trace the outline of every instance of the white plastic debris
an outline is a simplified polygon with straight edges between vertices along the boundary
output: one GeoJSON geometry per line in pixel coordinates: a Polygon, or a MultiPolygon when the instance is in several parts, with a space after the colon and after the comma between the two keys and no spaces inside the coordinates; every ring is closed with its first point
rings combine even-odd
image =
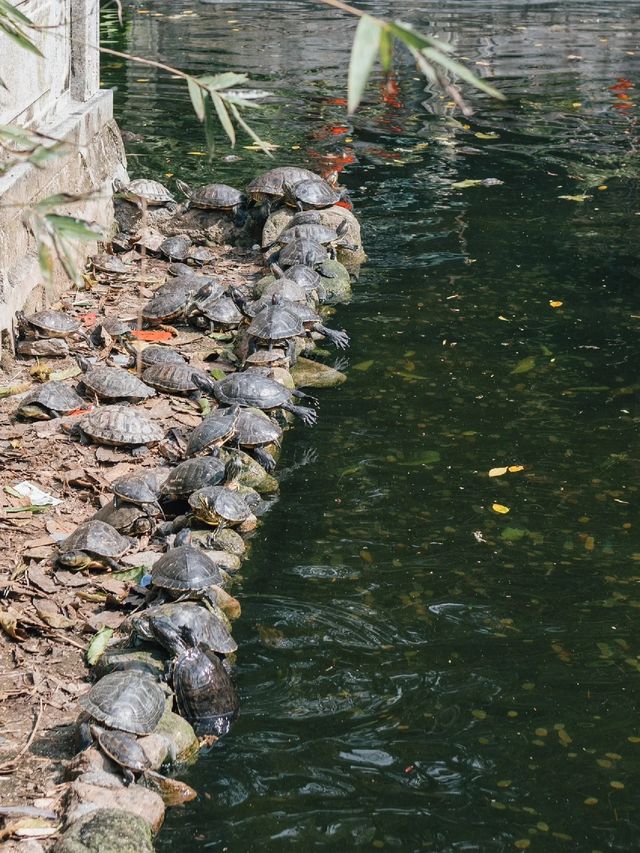
{"type": "Polygon", "coordinates": [[[20,496],[30,498],[32,506],[43,506],[50,505],[54,506],[60,504],[62,501],[41,489],[36,485],[28,481],[23,481],[13,486],[14,491],[20,496]]]}

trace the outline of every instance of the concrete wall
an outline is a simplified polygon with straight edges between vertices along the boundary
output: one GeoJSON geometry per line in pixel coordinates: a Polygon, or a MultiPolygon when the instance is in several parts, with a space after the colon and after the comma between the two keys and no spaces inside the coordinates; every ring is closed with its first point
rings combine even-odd
{"type": "MultiPolygon", "coordinates": [[[[0,90],[0,124],[15,123],[24,128],[35,129],[68,144],[65,154],[41,168],[22,163],[0,175],[0,331],[11,329],[15,311],[23,307],[36,308],[51,302],[68,283],[61,269],[56,270],[54,284],[46,287],[39,269],[35,242],[23,221],[25,208],[43,198],[58,192],[93,193],[91,199],[55,210],[112,227],[111,182],[114,176],[124,176],[125,158],[120,135],[112,116],[112,94],[99,88],[99,55],[96,49],[99,39],[99,0],[26,0],[18,7],[43,29],[30,34],[44,55],[44,59],[31,54],[0,34],[0,77],[8,87],[0,90]]],[[[91,252],[96,247],[84,244],[82,249],[91,252]]],[[[5,151],[0,160],[6,162],[8,156],[5,151]]]]}

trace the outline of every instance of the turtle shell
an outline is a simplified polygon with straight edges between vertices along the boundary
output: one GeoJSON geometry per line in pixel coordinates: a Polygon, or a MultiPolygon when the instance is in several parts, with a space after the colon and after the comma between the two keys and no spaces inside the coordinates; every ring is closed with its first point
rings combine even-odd
{"type": "Polygon", "coordinates": [[[180,188],[189,199],[191,205],[198,208],[209,209],[230,210],[244,203],[245,197],[242,192],[228,185],[218,183],[214,183],[192,189],[182,182],[180,188]]]}
{"type": "MultiPolygon", "coordinates": [[[[196,602],[171,602],[151,608],[136,616],[132,619],[133,629],[142,639],[148,640],[154,637],[149,624],[155,619],[164,618],[169,620],[179,633],[185,627],[190,630],[195,644],[204,646],[214,652],[220,654],[230,654],[236,651],[238,647],[224,621],[196,602]]],[[[168,648],[169,654],[175,654],[176,649],[168,648]]]]}
{"type": "Polygon", "coordinates": [[[258,202],[264,197],[281,198],[284,194],[284,183],[295,184],[303,180],[321,180],[320,176],[307,169],[293,166],[281,166],[267,171],[258,176],[247,185],[247,193],[258,202]]]}
{"type": "Polygon", "coordinates": [[[72,389],[62,382],[52,381],[42,385],[26,395],[20,403],[16,413],[25,417],[36,417],[40,411],[44,417],[53,417],[63,415],[86,406],[85,401],[72,389]]]}
{"type": "Polygon", "coordinates": [[[172,677],[179,712],[191,723],[197,735],[214,734],[219,736],[226,734],[229,730],[231,722],[238,712],[239,701],[231,679],[218,658],[212,653],[208,654],[195,646],[182,653],[174,663],[172,677]]]}
{"type": "Polygon", "coordinates": [[[223,297],[212,302],[208,302],[204,307],[198,306],[202,315],[213,323],[223,326],[231,327],[236,326],[243,320],[243,315],[234,301],[231,297],[223,297]]]}
{"type": "Polygon", "coordinates": [[[66,337],[79,329],[81,325],[80,321],[63,312],[48,309],[24,316],[25,321],[40,332],[50,337],[58,337],[62,338],[66,337]]]}
{"type": "Polygon", "coordinates": [[[186,450],[186,456],[194,456],[213,447],[219,446],[233,434],[239,412],[238,407],[217,411],[206,417],[202,421],[190,434],[186,450]]]}
{"type": "Polygon", "coordinates": [[[131,546],[130,540],[123,536],[111,525],[101,520],[90,520],[81,524],[67,537],[58,545],[61,553],[78,550],[104,557],[117,558],[123,555],[131,546]]]}
{"type": "Polygon", "coordinates": [[[273,443],[279,444],[283,433],[282,428],[259,409],[241,409],[235,427],[235,439],[239,445],[247,447],[258,447],[273,443]]]}
{"type": "Polygon", "coordinates": [[[202,265],[213,262],[217,256],[213,250],[206,246],[192,246],[189,250],[187,258],[195,265],[202,265]]]}
{"type": "Polygon", "coordinates": [[[292,226],[281,233],[278,238],[278,243],[285,245],[293,240],[297,238],[306,238],[314,240],[319,243],[326,245],[340,240],[340,236],[335,230],[320,223],[304,223],[292,226]]]}
{"type": "Polygon", "coordinates": [[[80,419],[79,428],[96,443],[115,446],[141,445],[154,443],[161,440],[164,433],[160,426],[151,420],[136,408],[129,406],[108,406],[99,408],[80,419]]]}
{"type": "Polygon", "coordinates": [[[160,497],[167,499],[174,499],[188,497],[193,491],[208,485],[216,485],[224,479],[224,463],[216,457],[202,457],[194,459],[188,459],[182,462],[173,469],[160,489],[160,497]]]}
{"type": "Polygon", "coordinates": [[[156,363],[146,368],[143,372],[142,377],[145,382],[162,392],[172,394],[191,394],[210,384],[213,388],[213,381],[207,373],[186,363],[156,363]],[[200,384],[196,384],[196,378],[200,384]]]}
{"type": "Polygon", "coordinates": [[[188,545],[184,545],[176,548],[172,548],[156,561],[151,570],[152,582],[154,587],[171,590],[177,592],[200,592],[212,586],[221,584],[223,580],[219,566],[212,561],[201,549],[188,545]]]}
{"type": "Polygon", "coordinates": [[[315,178],[303,180],[295,183],[287,182],[284,188],[284,198],[286,203],[295,206],[301,205],[305,208],[313,208],[317,209],[331,206],[340,201],[341,197],[327,182],[322,179],[315,178]]]}
{"type": "Polygon", "coordinates": [[[113,400],[126,399],[133,401],[140,401],[155,395],[155,390],[127,371],[117,367],[98,366],[90,369],[84,374],[80,384],[100,398],[113,400]]]}
{"type": "Polygon", "coordinates": [[[130,270],[119,257],[106,253],[101,253],[91,258],[91,264],[94,270],[113,274],[122,274],[126,273],[130,270]]]}
{"type": "Polygon", "coordinates": [[[288,339],[304,333],[304,329],[299,318],[290,311],[281,302],[264,307],[253,319],[247,330],[248,334],[255,338],[265,341],[279,341],[288,339]]]}
{"type": "Polygon", "coordinates": [[[319,273],[311,268],[300,264],[296,264],[289,267],[286,272],[286,278],[294,281],[307,289],[313,289],[319,286],[321,282],[321,277],[319,273]]]}
{"type": "Polygon", "coordinates": [[[276,408],[289,401],[290,393],[284,386],[270,379],[251,373],[236,373],[230,375],[216,384],[215,395],[218,400],[229,405],[237,404],[242,406],[255,407],[266,410],[276,408]]]}
{"type": "Polygon", "coordinates": [[[140,536],[152,533],[154,528],[154,520],[141,505],[119,501],[117,505],[112,499],[92,516],[92,520],[102,521],[107,523],[123,535],[140,536]]]}
{"type": "Polygon", "coordinates": [[[130,503],[138,504],[155,503],[158,498],[158,482],[161,476],[159,471],[152,470],[134,474],[127,474],[117,479],[111,484],[112,490],[115,496],[130,503]]]}
{"type": "Polygon", "coordinates": [[[158,251],[162,255],[170,260],[183,261],[187,258],[188,252],[192,244],[192,239],[187,235],[181,234],[166,238],[160,245],[158,251]]]}
{"type": "Polygon", "coordinates": [[[164,205],[171,202],[175,202],[174,198],[166,187],[160,183],[156,181],[148,179],[135,179],[119,190],[122,196],[127,199],[136,203],[143,201],[152,206],[156,206],[164,205]]]}
{"type": "Polygon", "coordinates": [[[276,295],[292,302],[306,302],[309,294],[306,288],[301,284],[288,278],[281,278],[269,283],[262,291],[261,298],[268,298],[276,295]]]}
{"type": "Polygon", "coordinates": [[[169,346],[157,344],[150,344],[141,350],[141,362],[146,367],[158,364],[165,364],[169,363],[176,364],[186,364],[186,360],[184,356],[169,346]]]}
{"type": "Polygon", "coordinates": [[[328,253],[324,246],[311,239],[298,237],[294,239],[283,248],[279,254],[278,262],[281,267],[285,268],[299,264],[307,266],[314,267],[320,264],[328,258],[328,253]]]}
{"type": "MultiPolygon", "coordinates": [[[[169,322],[181,318],[186,307],[190,294],[198,286],[196,282],[191,282],[191,289],[179,286],[168,290],[158,291],[142,308],[142,319],[151,325],[169,322]]],[[[176,278],[171,284],[180,281],[176,278]]]]}
{"type": "Polygon", "coordinates": [[[261,367],[273,367],[278,366],[287,368],[290,364],[289,354],[280,348],[273,348],[271,349],[259,349],[248,355],[245,359],[244,364],[245,368],[254,366],[261,367]]]}
{"type": "Polygon", "coordinates": [[[209,524],[217,524],[222,522],[230,526],[234,526],[243,522],[251,515],[251,511],[243,498],[236,489],[225,486],[213,486],[200,489],[191,494],[189,498],[189,504],[197,518],[209,524]]]}
{"type": "Polygon", "coordinates": [[[128,769],[141,772],[151,767],[151,762],[144,750],[134,737],[121,731],[103,731],[98,734],[98,743],[102,751],[117,764],[128,769]]]}
{"type": "Polygon", "coordinates": [[[165,695],[160,685],[151,678],[139,672],[129,671],[118,671],[107,674],[94,684],[89,692],[79,698],[79,704],[95,719],[112,728],[136,734],[149,734],[155,729],[165,710],[165,695]]]}

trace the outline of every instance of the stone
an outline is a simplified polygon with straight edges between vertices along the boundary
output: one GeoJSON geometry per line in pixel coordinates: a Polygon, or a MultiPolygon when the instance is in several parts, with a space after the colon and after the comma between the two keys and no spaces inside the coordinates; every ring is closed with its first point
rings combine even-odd
{"type": "Polygon", "coordinates": [[[0,843],[0,853],[45,853],[44,849],[40,842],[34,839],[20,839],[22,840],[9,841],[5,843],[0,843]]]}
{"type": "Polygon", "coordinates": [[[111,808],[103,808],[87,815],[71,826],[59,840],[54,849],[54,853],[153,853],[152,836],[148,825],[143,818],[133,815],[129,811],[111,808]]]}
{"type": "Polygon", "coordinates": [[[345,374],[329,366],[313,360],[307,359],[300,357],[292,368],[291,373],[296,387],[311,387],[320,388],[333,387],[341,384],[345,382],[347,378],[345,374]]]}
{"type": "Polygon", "coordinates": [[[324,271],[333,274],[334,278],[322,277],[321,282],[326,291],[327,296],[325,301],[328,303],[344,303],[349,302],[352,296],[351,278],[349,272],[343,264],[336,260],[326,260],[324,266],[324,271]]]}
{"type": "MultiPolygon", "coordinates": [[[[243,468],[238,481],[243,485],[254,489],[263,495],[276,493],[279,488],[278,481],[272,476],[254,459],[243,451],[234,450],[234,455],[239,457],[243,463],[243,468]]],[[[236,548],[230,546],[227,539],[234,538],[222,535],[228,532],[235,533],[225,528],[217,534],[217,543],[221,549],[241,554],[236,548]]],[[[226,463],[231,456],[223,447],[220,452],[220,459],[226,463]]]]}
{"type": "MultiPolygon", "coordinates": [[[[184,719],[170,710],[166,710],[155,729],[153,735],[163,737],[167,740],[169,747],[167,753],[173,763],[182,764],[193,762],[197,757],[199,749],[199,741],[191,725],[184,719]]],[[[147,738],[141,738],[144,749],[144,742],[147,738]]]]}
{"type": "Polygon", "coordinates": [[[67,827],[91,813],[104,809],[112,809],[127,812],[142,819],[153,833],[157,833],[163,824],[165,808],[161,796],[142,786],[135,784],[125,786],[120,777],[110,773],[95,771],[81,776],[70,784],[66,797],[65,822],[67,827]]]}
{"type": "MultiPolygon", "coordinates": [[[[214,245],[252,245],[253,239],[246,229],[237,227],[229,213],[192,208],[185,212],[182,204],[173,213],[167,207],[147,207],[146,222],[147,226],[156,229],[166,236],[187,235],[195,244],[214,245]]],[[[138,206],[124,199],[115,199],[115,215],[119,228],[126,233],[135,233],[140,229],[143,215],[138,206]]]]}

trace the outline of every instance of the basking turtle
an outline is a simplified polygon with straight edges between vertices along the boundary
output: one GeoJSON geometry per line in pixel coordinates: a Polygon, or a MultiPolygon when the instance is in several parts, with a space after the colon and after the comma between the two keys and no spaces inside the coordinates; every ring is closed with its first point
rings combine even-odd
{"type": "Polygon", "coordinates": [[[215,526],[220,529],[224,527],[242,527],[243,532],[254,528],[256,524],[256,518],[240,492],[238,488],[238,478],[242,470],[242,462],[236,457],[232,457],[226,464],[223,484],[215,486],[210,486],[199,489],[192,493],[189,498],[189,504],[196,518],[209,525],[215,526]]]}
{"type": "Polygon", "coordinates": [[[326,337],[339,349],[344,349],[348,347],[350,343],[349,336],[344,330],[340,331],[329,328],[324,325],[320,316],[310,305],[297,302],[290,302],[286,304],[287,309],[298,317],[304,329],[308,332],[314,331],[326,337]]]}
{"type": "Polygon", "coordinates": [[[163,591],[175,598],[186,598],[190,596],[203,597],[212,586],[220,586],[224,581],[219,565],[215,563],[201,549],[187,544],[172,548],[156,561],[151,570],[151,586],[154,591],[163,591]]]}
{"type": "Polygon", "coordinates": [[[106,406],[99,408],[83,417],[78,424],[79,431],[96,443],[113,446],[138,446],[152,444],[161,440],[164,434],[162,429],[139,410],[130,406],[106,406]]]}
{"type": "Polygon", "coordinates": [[[196,188],[192,187],[177,178],[176,185],[188,199],[185,210],[191,207],[213,210],[227,211],[234,214],[234,221],[237,226],[242,226],[246,220],[246,196],[241,192],[230,186],[224,184],[214,183],[196,188]]]}
{"type": "Polygon", "coordinates": [[[148,344],[139,349],[129,339],[123,342],[125,347],[132,357],[128,367],[137,367],[138,359],[143,367],[148,367],[159,364],[187,364],[186,360],[184,356],[170,346],[159,344],[148,344]]]}
{"type": "Polygon", "coordinates": [[[282,428],[260,409],[252,408],[241,409],[236,421],[233,441],[237,446],[251,454],[269,473],[274,470],[276,463],[272,455],[263,448],[271,444],[279,445],[282,437],[282,428]]]}
{"type": "Polygon", "coordinates": [[[184,320],[186,307],[192,294],[199,285],[198,280],[194,279],[189,282],[190,287],[174,287],[170,290],[161,289],[149,300],[143,305],[141,313],[143,321],[152,326],[168,324],[177,321],[184,320]]]}
{"type": "Polygon", "coordinates": [[[300,302],[305,303],[312,298],[312,294],[301,284],[285,276],[277,279],[266,286],[263,290],[260,298],[267,299],[278,296],[285,300],[292,302],[300,302]]]}
{"type": "Polygon", "coordinates": [[[166,471],[154,470],[149,470],[137,473],[128,473],[116,479],[111,485],[114,496],[114,502],[117,507],[119,501],[143,506],[157,504],[161,482],[165,479],[166,471]]]}
{"type": "Polygon", "coordinates": [[[80,381],[80,387],[102,400],[127,400],[133,403],[141,401],[156,395],[155,389],[146,384],[123,368],[115,367],[108,367],[103,365],[93,366],[83,359],[78,358],[77,360],[81,368],[85,371],[80,381]]]}
{"type": "Polygon", "coordinates": [[[224,465],[218,458],[209,456],[185,460],[177,465],[171,472],[160,489],[160,498],[164,500],[176,500],[187,497],[194,491],[208,485],[216,485],[222,481],[224,476],[224,465]]]}
{"type": "Polygon", "coordinates": [[[16,342],[16,354],[41,358],[42,357],[65,357],[69,355],[69,348],[66,340],[59,338],[29,338],[31,339],[21,340],[16,342]]]}
{"type": "Polygon", "coordinates": [[[90,691],[79,698],[79,704],[93,719],[116,730],[143,735],[151,733],[156,727],[165,710],[165,693],[160,685],[150,677],[135,671],[116,671],[105,675],[91,687],[90,691]]]}
{"type": "Polygon", "coordinates": [[[303,180],[322,180],[320,176],[309,170],[293,166],[280,166],[263,173],[252,180],[247,187],[247,193],[254,202],[259,203],[266,202],[269,207],[284,198],[284,183],[295,184],[303,180]]]}
{"type": "Polygon", "coordinates": [[[40,386],[26,395],[20,402],[16,414],[21,417],[34,420],[43,420],[55,418],[67,415],[71,412],[86,407],[86,402],[74,391],[62,382],[52,381],[40,386]]]}
{"type": "Polygon", "coordinates": [[[214,380],[204,371],[185,363],[159,363],[147,367],[142,374],[142,380],[163,393],[179,395],[201,396],[203,392],[212,393],[215,386],[214,380]]]}
{"type": "Polygon", "coordinates": [[[345,189],[338,192],[327,182],[321,178],[315,178],[296,182],[286,181],[283,185],[283,195],[285,203],[301,211],[311,209],[320,209],[332,206],[349,197],[345,189]]]}
{"type": "Polygon", "coordinates": [[[122,260],[115,255],[104,252],[96,255],[90,259],[93,270],[99,272],[103,272],[116,275],[126,274],[131,270],[122,260]]]}
{"type": "Polygon", "coordinates": [[[137,740],[133,735],[120,731],[108,731],[96,726],[91,726],[91,732],[96,738],[99,747],[104,754],[120,767],[125,785],[127,786],[135,782],[136,773],[143,773],[151,768],[151,761],[137,740]]]}
{"type": "Polygon", "coordinates": [[[165,239],[160,245],[158,250],[161,255],[171,261],[184,262],[188,256],[188,252],[192,245],[192,240],[188,235],[180,234],[165,239]]]}
{"type": "Polygon", "coordinates": [[[315,409],[292,404],[291,399],[292,395],[303,398],[308,396],[299,391],[292,392],[276,381],[247,372],[231,374],[215,384],[214,394],[219,401],[228,405],[238,404],[243,407],[253,407],[268,411],[280,408],[297,416],[307,425],[312,425],[316,422],[317,416],[315,409]]]}
{"type": "Polygon", "coordinates": [[[145,207],[164,206],[171,211],[176,209],[177,205],[174,198],[166,187],[157,181],[146,179],[136,179],[127,184],[118,179],[113,182],[114,191],[129,201],[135,204],[141,209],[145,207]]]}
{"type": "Polygon", "coordinates": [[[170,631],[162,631],[162,620],[167,620],[178,634],[184,626],[189,628],[196,644],[208,649],[219,655],[226,655],[234,653],[238,647],[229,630],[228,621],[224,615],[219,616],[197,602],[170,602],[150,608],[132,617],[132,629],[136,636],[145,641],[158,640],[172,657],[179,653],[182,643],[175,645],[175,634],[170,631]],[[160,630],[154,631],[157,625],[161,626],[160,630]]]}
{"type": "Polygon", "coordinates": [[[193,430],[189,437],[186,450],[186,456],[195,456],[205,451],[209,452],[213,449],[221,446],[234,435],[240,410],[238,406],[227,409],[220,409],[204,418],[200,424],[193,430]]]}
{"type": "Polygon", "coordinates": [[[120,500],[116,502],[112,499],[93,515],[91,519],[105,522],[125,536],[131,536],[138,537],[151,534],[155,527],[154,514],[157,515],[160,509],[156,507],[155,514],[151,505],[146,505],[130,503],[120,500]]]}
{"type": "Polygon", "coordinates": [[[216,251],[206,246],[191,246],[187,255],[187,261],[197,266],[201,266],[213,262],[217,257],[216,251]]]}
{"type": "Polygon", "coordinates": [[[87,333],[82,329],[80,320],[74,318],[63,312],[49,309],[26,315],[22,312],[16,312],[16,318],[20,331],[29,337],[44,338],[57,338],[66,339],[76,335],[88,342],[87,333]]]}
{"type": "Polygon", "coordinates": [[[305,329],[299,317],[287,308],[288,303],[284,302],[281,297],[276,295],[272,297],[271,304],[268,304],[257,313],[247,329],[249,337],[249,351],[251,352],[258,347],[263,346],[271,350],[279,344],[285,348],[291,364],[295,364],[295,337],[305,334],[305,329]]]}
{"type": "Polygon", "coordinates": [[[215,301],[208,301],[206,304],[193,302],[193,305],[197,305],[197,314],[189,319],[195,319],[197,324],[198,317],[204,318],[208,323],[209,331],[224,330],[235,328],[241,323],[244,318],[242,313],[234,300],[230,297],[223,297],[215,301]]]}
{"type": "Polygon", "coordinates": [[[171,666],[171,678],[179,711],[193,727],[197,735],[212,735],[221,736],[228,733],[233,719],[238,715],[239,701],[231,679],[217,655],[196,645],[191,631],[185,626],[179,632],[172,626],[163,626],[164,630],[172,635],[169,641],[179,649],[178,653],[171,666]]]}
{"type": "Polygon", "coordinates": [[[131,541],[122,535],[111,525],[100,520],[90,520],[81,524],[64,540],[59,545],[60,552],[57,559],[58,564],[71,569],[100,568],[108,567],[117,571],[121,568],[117,562],[117,558],[121,557],[131,546],[131,541]]]}
{"type": "Polygon", "coordinates": [[[300,265],[307,266],[325,276],[326,277],[333,277],[323,270],[324,262],[329,258],[329,254],[324,246],[316,241],[308,238],[300,237],[296,237],[286,244],[280,252],[278,256],[278,263],[280,267],[286,270],[288,267],[300,265]]]}
{"type": "Polygon", "coordinates": [[[285,277],[301,285],[310,293],[315,294],[318,301],[323,302],[326,298],[326,291],[321,282],[321,274],[314,269],[300,264],[295,264],[287,268],[286,273],[276,264],[271,264],[271,270],[276,277],[285,277]]]}
{"type": "Polygon", "coordinates": [[[297,238],[310,239],[326,247],[331,258],[335,258],[337,246],[353,250],[358,248],[345,239],[349,226],[344,219],[335,230],[318,222],[312,222],[292,225],[280,234],[274,244],[286,245],[297,238]]]}
{"type": "Polygon", "coordinates": [[[286,369],[290,368],[290,362],[289,355],[284,350],[278,349],[258,349],[251,353],[248,353],[244,360],[244,368],[249,369],[252,367],[265,367],[270,369],[276,367],[286,369]]]}

